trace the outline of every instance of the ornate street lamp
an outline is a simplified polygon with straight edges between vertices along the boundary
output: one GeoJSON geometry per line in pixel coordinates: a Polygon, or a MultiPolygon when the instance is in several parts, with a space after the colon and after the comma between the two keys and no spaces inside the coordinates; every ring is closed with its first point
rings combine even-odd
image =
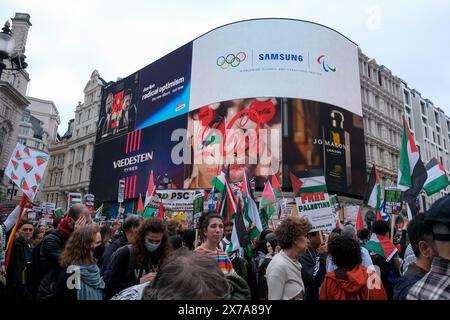
{"type": "Polygon", "coordinates": [[[9,21],[7,21],[2,29],[2,32],[0,32],[0,78],[3,70],[21,70],[26,68],[28,64],[25,61],[26,56],[22,53],[15,53],[13,54],[15,46],[15,41],[12,34],[9,21]],[[3,62],[4,59],[9,59],[12,63],[12,68],[6,68],[6,66],[3,62]]]}

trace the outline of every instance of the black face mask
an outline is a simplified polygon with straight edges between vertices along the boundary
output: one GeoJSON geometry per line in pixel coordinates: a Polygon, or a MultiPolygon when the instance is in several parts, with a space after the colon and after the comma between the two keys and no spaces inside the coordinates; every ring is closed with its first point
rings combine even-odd
{"type": "Polygon", "coordinates": [[[94,248],[93,257],[97,260],[98,260],[102,257],[104,250],[102,249],[104,249],[103,245],[98,245],[98,246],[94,248]]]}

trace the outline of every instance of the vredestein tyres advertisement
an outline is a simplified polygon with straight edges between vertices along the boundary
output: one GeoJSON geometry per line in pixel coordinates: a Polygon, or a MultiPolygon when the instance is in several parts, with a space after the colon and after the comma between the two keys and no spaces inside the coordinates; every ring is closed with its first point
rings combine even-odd
{"type": "Polygon", "coordinates": [[[120,137],[95,145],[90,186],[90,192],[102,201],[116,201],[119,179],[125,179],[125,200],[138,198],[139,194],[145,197],[151,169],[154,173],[155,185],[162,181],[166,174],[172,181],[174,187],[183,187],[184,167],[183,163],[175,164],[172,160],[172,152],[176,150],[176,146],[185,141],[186,137],[178,136],[172,142],[172,134],[177,129],[186,129],[187,115],[183,115],[143,129],[133,131],[120,137]]]}

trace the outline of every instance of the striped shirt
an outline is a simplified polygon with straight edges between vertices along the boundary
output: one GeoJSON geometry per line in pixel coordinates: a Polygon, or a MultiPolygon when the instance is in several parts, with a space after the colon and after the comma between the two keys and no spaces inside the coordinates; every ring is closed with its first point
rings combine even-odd
{"type": "Polygon", "coordinates": [[[408,293],[407,300],[450,300],[450,261],[436,255],[433,259],[430,272],[428,273],[411,288],[408,293]]]}
{"type": "Polygon", "coordinates": [[[231,262],[228,256],[222,249],[218,248],[214,251],[208,250],[204,248],[200,247],[198,247],[195,251],[200,253],[207,254],[216,260],[220,268],[224,274],[227,274],[234,273],[234,270],[231,262]]]}

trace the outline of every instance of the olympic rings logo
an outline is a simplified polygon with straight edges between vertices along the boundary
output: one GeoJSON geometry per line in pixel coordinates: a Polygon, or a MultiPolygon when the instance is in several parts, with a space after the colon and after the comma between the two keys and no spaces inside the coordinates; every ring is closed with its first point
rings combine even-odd
{"type": "Polygon", "coordinates": [[[246,55],[244,52],[240,52],[236,54],[237,55],[231,53],[225,56],[219,56],[216,61],[216,65],[222,68],[222,69],[226,69],[231,66],[231,67],[235,67],[239,66],[241,62],[242,62],[246,59],[246,55]]]}

